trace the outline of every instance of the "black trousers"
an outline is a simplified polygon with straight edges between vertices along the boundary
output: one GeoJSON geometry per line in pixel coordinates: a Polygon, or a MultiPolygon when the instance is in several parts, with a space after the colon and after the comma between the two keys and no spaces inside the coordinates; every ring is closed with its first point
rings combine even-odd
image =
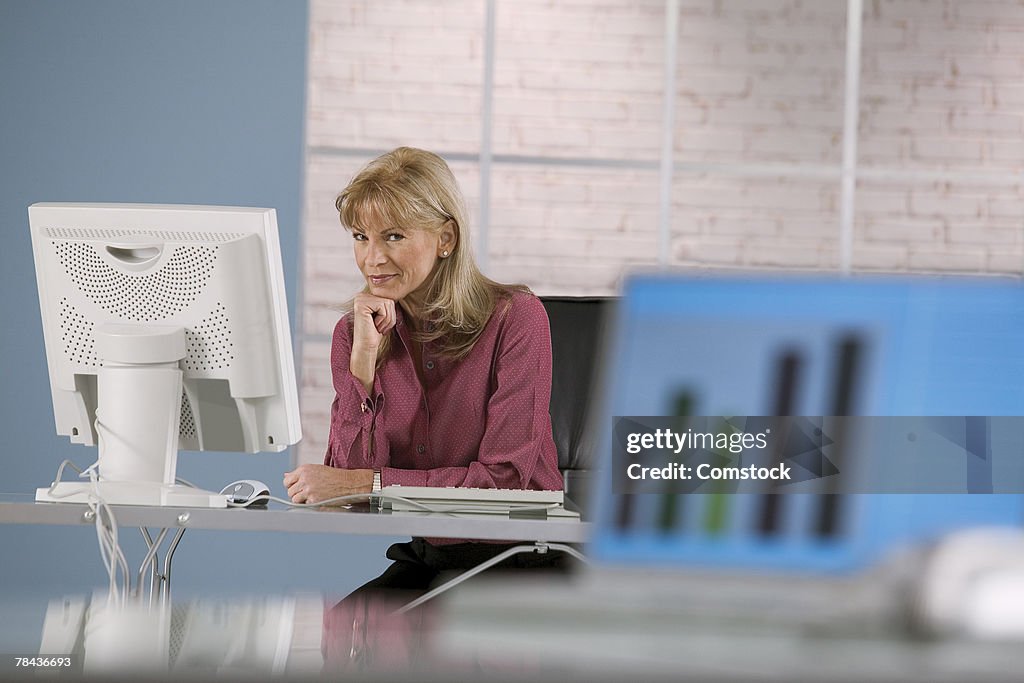
{"type": "MultiPolygon", "coordinates": [[[[392,544],[385,555],[393,561],[384,573],[355,590],[340,602],[325,610],[322,646],[326,672],[375,669],[388,671],[415,670],[422,665],[436,665],[430,644],[430,635],[434,630],[435,615],[430,602],[402,615],[395,611],[445,581],[498,555],[516,544],[464,543],[434,546],[420,537],[409,542],[392,544]]],[[[559,551],[550,550],[545,553],[525,552],[511,556],[485,572],[482,576],[493,576],[505,573],[538,572],[566,574],[573,559],[559,551]]]]}
{"type": "MultiPolygon", "coordinates": [[[[504,552],[515,544],[462,543],[447,545],[434,545],[421,538],[415,538],[409,542],[392,544],[387,550],[386,557],[394,561],[381,575],[365,584],[355,591],[382,590],[406,591],[424,593],[456,575],[472,568],[504,552]]],[[[560,551],[550,550],[543,554],[532,552],[519,553],[503,560],[485,573],[532,571],[540,570],[555,573],[564,573],[569,570],[571,558],[560,551]]]]}

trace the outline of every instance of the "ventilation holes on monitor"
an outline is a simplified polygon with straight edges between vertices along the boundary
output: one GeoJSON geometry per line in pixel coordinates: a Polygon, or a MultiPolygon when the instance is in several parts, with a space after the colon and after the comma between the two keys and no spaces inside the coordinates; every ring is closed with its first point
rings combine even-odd
{"type": "Polygon", "coordinates": [[[72,363],[92,367],[102,367],[102,363],[96,353],[95,346],[94,323],[77,311],[73,305],[66,298],[62,298],[59,307],[59,312],[61,335],[61,343],[66,357],[72,363]]]}
{"type": "Polygon", "coordinates": [[[122,272],[103,259],[93,244],[82,242],[54,242],[58,257],[69,277],[90,300],[108,312],[124,320],[138,322],[149,322],[168,318],[188,308],[200,295],[213,272],[217,256],[218,246],[176,246],[168,260],[155,272],[141,275],[122,272]]]}
{"type": "Polygon", "coordinates": [[[185,371],[210,371],[228,369],[234,359],[230,320],[222,303],[218,303],[216,308],[193,329],[186,329],[186,357],[184,361],[185,371]]]}
{"type": "Polygon", "coordinates": [[[196,427],[194,418],[190,403],[187,394],[183,391],[182,396],[179,434],[182,439],[194,439],[196,436],[196,427]]]}
{"type": "Polygon", "coordinates": [[[153,238],[163,241],[197,243],[222,242],[230,241],[244,237],[244,233],[229,232],[221,233],[186,231],[173,231],[140,229],[100,228],[96,229],[92,228],[47,227],[45,231],[48,238],[55,240],[76,240],[115,239],[140,236],[153,238]]]}

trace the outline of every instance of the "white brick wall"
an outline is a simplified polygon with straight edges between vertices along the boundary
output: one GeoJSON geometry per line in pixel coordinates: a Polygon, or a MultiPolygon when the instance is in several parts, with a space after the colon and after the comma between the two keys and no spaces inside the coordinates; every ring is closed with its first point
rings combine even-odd
{"type": "Polygon", "coordinates": [[[871,269],[1004,272],[1020,273],[1024,260],[1024,246],[1020,237],[1024,224],[1020,174],[1024,168],[1024,105],[1020,85],[1024,67],[1024,5],[1008,0],[1000,2],[924,0],[903,1],[877,0],[867,4],[865,13],[859,160],[868,178],[871,170],[882,168],[915,172],[918,176],[861,181],[858,197],[854,260],[856,267],[871,269]],[[869,39],[879,30],[890,32],[894,39],[883,44],[869,39]],[[940,170],[956,173],[952,181],[926,179],[940,170]],[[973,173],[977,179],[963,179],[973,173]]]}
{"type": "Polygon", "coordinates": [[[1024,193],[1017,180],[1009,179],[970,182],[863,180],[859,184],[854,256],[855,266],[861,269],[1009,273],[1020,272],[1024,250],[1024,223],[1022,219],[1024,193]]]}
{"type": "Polygon", "coordinates": [[[299,446],[299,462],[321,462],[326,451],[329,427],[331,401],[334,397],[329,360],[330,344],[325,341],[306,340],[303,344],[302,355],[301,391],[300,397],[303,438],[299,446]]]}
{"type": "MultiPolygon", "coordinates": [[[[625,269],[657,263],[663,102],[665,1],[657,0],[497,0],[491,149],[488,274],[500,280],[526,283],[542,294],[606,294],[615,292],[625,269]],[[505,163],[505,154],[541,159],[546,163],[505,163]]],[[[1024,3],[1016,0],[865,0],[853,266],[856,270],[1021,273],[1024,257],[1024,3]]],[[[846,26],[846,0],[680,0],[673,153],[678,166],[672,182],[669,263],[682,266],[837,268],[846,26]]],[[[303,418],[307,439],[299,458],[316,462],[322,457],[331,397],[326,339],[338,316],[337,306],[361,286],[348,238],[337,222],[333,199],[355,171],[378,151],[408,143],[447,155],[472,208],[474,239],[478,239],[480,177],[485,39],[485,0],[311,0],[305,219],[303,418]]]]}
{"type": "Polygon", "coordinates": [[[492,277],[526,283],[540,294],[611,294],[616,291],[623,267],[631,265],[652,264],[657,261],[657,172],[578,167],[569,169],[541,166],[515,165],[495,167],[492,178],[493,185],[490,260],[492,277]]]}
{"type": "Polygon", "coordinates": [[[657,159],[660,151],[664,40],[664,3],[660,0],[600,3],[600,9],[588,2],[554,3],[543,0],[497,2],[494,85],[493,151],[498,154],[631,159],[657,159]]]}
{"type": "Polygon", "coordinates": [[[313,0],[310,9],[310,41],[307,143],[311,146],[359,147],[388,149],[405,143],[450,152],[477,152],[480,144],[481,87],[483,76],[483,46],[484,4],[478,0],[448,0],[438,3],[410,0],[363,0],[348,2],[313,0]]]}
{"type": "Polygon", "coordinates": [[[821,182],[804,179],[764,178],[728,178],[709,174],[701,177],[677,177],[673,193],[672,258],[679,265],[724,267],[731,266],[822,268],[835,268],[838,264],[838,253],[835,242],[837,226],[838,184],[834,181],[821,182]]]}

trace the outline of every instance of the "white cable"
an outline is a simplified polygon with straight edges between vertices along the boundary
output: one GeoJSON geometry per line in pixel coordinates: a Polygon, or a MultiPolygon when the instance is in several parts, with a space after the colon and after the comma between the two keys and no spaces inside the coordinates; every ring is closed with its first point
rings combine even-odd
{"type": "Polygon", "coordinates": [[[56,494],[56,488],[62,479],[64,469],[69,466],[83,478],[89,477],[90,487],[87,494],[87,505],[93,514],[100,554],[108,575],[108,601],[116,600],[123,605],[127,599],[129,576],[127,561],[119,544],[117,522],[112,509],[99,493],[98,486],[99,481],[97,472],[98,460],[83,470],[69,460],[64,460],[59,466],[56,477],[49,489],[49,495],[55,498],[66,498],[79,492],[56,494]],[[119,568],[123,578],[123,586],[119,588],[117,578],[119,568]]]}
{"type": "Polygon", "coordinates": [[[112,509],[109,505],[99,494],[98,485],[99,480],[94,466],[86,470],[89,474],[91,486],[90,499],[90,506],[94,513],[98,540],[100,547],[101,555],[108,570],[109,590],[109,600],[113,600],[116,595],[122,606],[126,603],[130,578],[127,561],[119,544],[118,533],[118,526],[112,509]],[[123,582],[120,589],[118,586],[117,575],[117,569],[121,570],[123,582]]]}

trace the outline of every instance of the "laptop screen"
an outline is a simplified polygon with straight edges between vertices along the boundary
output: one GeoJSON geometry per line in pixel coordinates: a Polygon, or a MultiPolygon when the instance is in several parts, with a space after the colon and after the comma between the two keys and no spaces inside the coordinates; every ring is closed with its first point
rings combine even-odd
{"type": "Polygon", "coordinates": [[[824,440],[817,451],[827,475],[838,467],[847,477],[840,487],[783,493],[770,487],[757,490],[667,480],[633,493],[612,459],[614,426],[625,416],[677,416],[682,426],[709,416],[738,416],[739,421],[752,416],[945,416],[961,432],[970,435],[977,416],[1024,416],[1024,287],[1015,281],[952,278],[702,277],[639,275],[627,281],[612,332],[600,429],[603,466],[594,516],[596,530],[591,552],[598,561],[616,564],[696,565],[806,571],[848,571],[867,565],[898,543],[928,539],[955,528],[985,524],[1019,524],[1024,517],[1022,495],[983,494],[993,472],[972,472],[978,493],[873,493],[871,487],[850,485],[855,476],[879,479],[886,466],[885,454],[845,437],[824,440]]]}

